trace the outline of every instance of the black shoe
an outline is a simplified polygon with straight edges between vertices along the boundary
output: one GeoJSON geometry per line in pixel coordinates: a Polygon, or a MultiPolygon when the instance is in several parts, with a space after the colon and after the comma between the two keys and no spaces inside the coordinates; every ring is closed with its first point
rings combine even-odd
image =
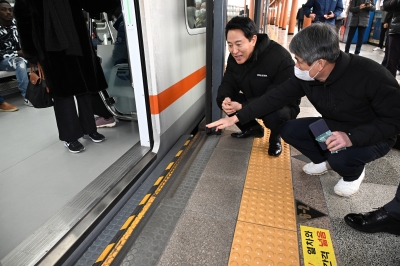
{"type": "Polygon", "coordinates": [[[69,141],[71,142],[66,141],[64,142],[64,146],[68,148],[71,153],[78,153],[85,150],[85,147],[77,140],[73,141],[69,141]]]}
{"type": "Polygon", "coordinates": [[[104,141],[106,139],[105,136],[97,132],[90,134],[84,136],[87,138],[89,138],[94,142],[98,143],[104,141]]]}
{"type": "Polygon", "coordinates": [[[277,157],[278,156],[282,153],[282,147],[280,139],[279,142],[274,143],[270,143],[268,151],[268,155],[277,157]]]}
{"type": "Polygon", "coordinates": [[[352,213],[345,216],[344,219],[347,225],[357,230],[370,233],[382,232],[386,232],[397,235],[400,235],[400,221],[395,219],[389,215],[387,211],[383,208],[378,208],[380,209],[374,211],[363,214],[356,214],[352,213]]]}
{"type": "Polygon", "coordinates": [[[246,138],[252,136],[253,136],[256,138],[262,138],[264,135],[264,128],[261,126],[255,126],[257,127],[253,127],[243,132],[240,132],[232,133],[231,136],[237,138],[246,138]]]}

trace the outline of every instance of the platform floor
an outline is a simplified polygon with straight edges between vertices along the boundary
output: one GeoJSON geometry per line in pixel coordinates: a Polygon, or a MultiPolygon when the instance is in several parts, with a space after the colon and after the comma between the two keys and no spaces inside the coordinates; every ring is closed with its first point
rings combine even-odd
{"type": "MultiPolygon", "coordinates": [[[[400,151],[393,149],[386,156],[367,165],[365,178],[358,193],[350,198],[338,197],[332,189],[340,178],[338,174],[332,171],[318,177],[306,175],[301,169],[309,160],[295,149],[285,144],[283,155],[278,158],[271,158],[266,153],[268,145],[268,134],[261,139],[246,139],[240,140],[229,137],[231,133],[238,130],[235,126],[225,130],[221,136],[210,136],[209,141],[219,138],[212,153],[205,158],[196,158],[193,162],[208,160],[204,165],[195,164],[188,169],[187,174],[167,201],[182,199],[181,204],[185,206],[170,205],[157,208],[123,260],[119,265],[216,265],[304,265],[303,248],[300,225],[327,230],[333,245],[333,252],[325,264],[321,260],[319,264],[306,263],[306,265],[330,265],[353,266],[357,265],[379,266],[400,265],[400,238],[387,233],[366,234],[353,230],[344,223],[343,218],[349,212],[367,212],[382,206],[393,198],[400,180],[400,151]],[[321,217],[298,215],[303,208],[311,208],[319,212],[321,217]],[[184,187],[191,196],[183,200],[179,193],[184,187]],[[197,180],[192,178],[197,174],[201,175],[197,180]],[[192,185],[188,187],[189,178],[192,185]]],[[[292,37],[274,26],[269,26],[269,36],[286,47],[292,37]]],[[[373,45],[363,44],[361,54],[381,63],[384,53],[372,51],[373,45]]],[[[300,117],[320,116],[307,99],[302,98],[300,117]]],[[[351,53],[356,46],[352,44],[351,53]]],[[[345,44],[341,43],[342,50],[345,44]]]]}

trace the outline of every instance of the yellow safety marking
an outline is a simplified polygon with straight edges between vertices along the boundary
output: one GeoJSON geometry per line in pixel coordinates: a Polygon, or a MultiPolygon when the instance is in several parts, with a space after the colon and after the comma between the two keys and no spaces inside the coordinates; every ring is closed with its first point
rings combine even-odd
{"type": "Polygon", "coordinates": [[[179,157],[183,151],[184,150],[180,150],[176,155],[175,157],[179,157]]]}
{"type": "Polygon", "coordinates": [[[127,228],[134,218],[136,216],[134,215],[129,217],[128,218],[124,224],[120,229],[121,230],[123,230],[127,228]]]}
{"type": "Polygon", "coordinates": [[[103,266],[110,266],[113,261],[127,241],[140,221],[144,216],[145,212],[146,213],[153,202],[155,198],[155,196],[151,197],[142,210],[138,215],[137,218],[123,235],[120,240],[119,240],[110,254],[102,265],[103,266]]]}
{"type": "Polygon", "coordinates": [[[152,194],[146,194],[145,196],[139,204],[140,205],[141,205],[145,204],[151,195],[152,194]]]}
{"type": "Polygon", "coordinates": [[[167,167],[165,170],[170,170],[171,168],[174,164],[174,162],[171,162],[167,167]]]}
{"type": "Polygon", "coordinates": [[[263,191],[268,191],[274,193],[275,191],[279,191],[286,195],[293,195],[292,182],[292,174],[290,170],[275,168],[266,168],[261,165],[253,165],[248,168],[244,187],[248,189],[257,189],[263,191]],[[271,178],[264,178],[268,176],[271,178]]]}
{"type": "Polygon", "coordinates": [[[185,146],[187,146],[190,142],[190,140],[187,140],[184,145],[185,146]]]}
{"type": "Polygon", "coordinates": [[[241,221],[251,223],[296,231],[296,221],[293,195],[282,195],[279,191],[273,192],[250,189],[243,189],[242,200],[238,216],[238,221],[241,221]]]}
{"type": "Polygon", "coordinates": [[[103,261],[112,248],[114,247],[115,243],[111,243],[113,244],[109,244],[96,261],[95,263],[103,261]]]}
{"type": "MultiPolygon", "coordinates": [[[[136,227],[139,223],[154,201],[156,197],[173,174],[179,163],[182,158],[183,157],[179,157],[175,163],[171,162],[165,170],[171,169],[165,176],[160,176],[156,182],[159,185],[152,195],[148,194],[144,197],[139,205],[145,204],[142,209],[137,216],[135,216],[133,220],[128,227],[125,232],[115,245],[112,250],[107,250],[110,251],[106,253],[102,252],[109,255],[105,258],[104,257],[100,260],[100,258],[95,262],[104,260],[104,262],[100,265],[105,266],[110,266],[113,261],[125,244],[133,232],[136,227]]],[[[191,142],[189,140],[185,142],[185,146],[191,142]]],[[[194,141],[198,136],[197,134],[193,139],[194,141]]],[[[188,149],[184,149],[184,153],[186,153],[188,149]]]]}
{"type": "Polygon", "coordinates": [[[154,186],[160,185],[158,184],[163,180],[164,176],[160,176],[154,184],[154,186]]]}
{"type": "Polygon", "coordinates": [[[238,221],[236,227],[234,236],[228,265],[285,265],[290,266],[295,265],[299,265],[298,247],[297,236],[297,232],[243,222],[238,221]]]}
{"type": "Polygon", "coordinates": [[[329,230],[324,229],[305,226],[300,225],[302,247],[303,253],[304,265],[310,266],[325,265],[336,266],[337,264],[329,230]]]}
{"type": "Polygon", "coordinates": [[[282,154],[278,157],[272,157],[268,155],[269,139],[270,131],[265,127],[265,134],[263,138],[255,138],[249,161],[247,174],[241,202],[228,265],[278,265],[287,266],[300,265],[298,246],[296,216],[294,205],[290,156],[290,146],[282,141],[282,154]]]}

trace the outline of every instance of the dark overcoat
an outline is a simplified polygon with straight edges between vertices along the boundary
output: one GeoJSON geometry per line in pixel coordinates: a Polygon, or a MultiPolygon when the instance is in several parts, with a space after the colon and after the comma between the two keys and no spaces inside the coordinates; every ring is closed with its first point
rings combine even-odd
{"type": "Polygon", "coordinates": [[[40,62],[42,66],[47,84],[53,97],[57,98],[61,98],[93,92],[97,92],[107,88],[107,84],[100,64],[93,48],[90,35],[89,36],[82,10],[83,9],[91,13],[98,13],[108,11],[119,4],[119,0],[15,0],[14,12],[17,22],[17,26],[20,38],[22,50],[26,59],[40,62]],[[49,3],[55,7],[51,10],[60,9],[61,5],[65,5],[71,9],[67,12],[56,10],[53,15],[48,8],[44,12],[44,6],[47,1],[55,1],[49,3]],[[52,37],[63,31],[63,36],[75,36],[74,38],[64,38],[65,42],[57,43],[59,40],[52,37]],[[67,48],[76,47],[79,53],[70,53],[67,48]],[[59,16],[59,21],[51,21],[49,17],[53,18],[55,16],[59,16]],[[52,49],[49,49],[48,43],[53,44],[52,49]],[[56,47],[68,47],[64,50],[56,47]],[[54,32],[49,32],[51,28],[54,32]],[[70,32],[75,32],[71,35],[70,32]]]}

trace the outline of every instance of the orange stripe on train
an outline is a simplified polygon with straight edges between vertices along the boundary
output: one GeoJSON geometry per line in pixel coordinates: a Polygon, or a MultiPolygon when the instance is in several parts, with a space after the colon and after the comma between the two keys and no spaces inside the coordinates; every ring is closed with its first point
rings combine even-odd
{"type": "Polygon", "coordinates": [[[191,89],[206,77],[206,67],[204,66],[178,82],[165,90],[159,94],[150,96],[150,106],[151,114],[156,115],[154,114],[159,114],[164,110],[171,105],[183,95],[191,89]]]}

